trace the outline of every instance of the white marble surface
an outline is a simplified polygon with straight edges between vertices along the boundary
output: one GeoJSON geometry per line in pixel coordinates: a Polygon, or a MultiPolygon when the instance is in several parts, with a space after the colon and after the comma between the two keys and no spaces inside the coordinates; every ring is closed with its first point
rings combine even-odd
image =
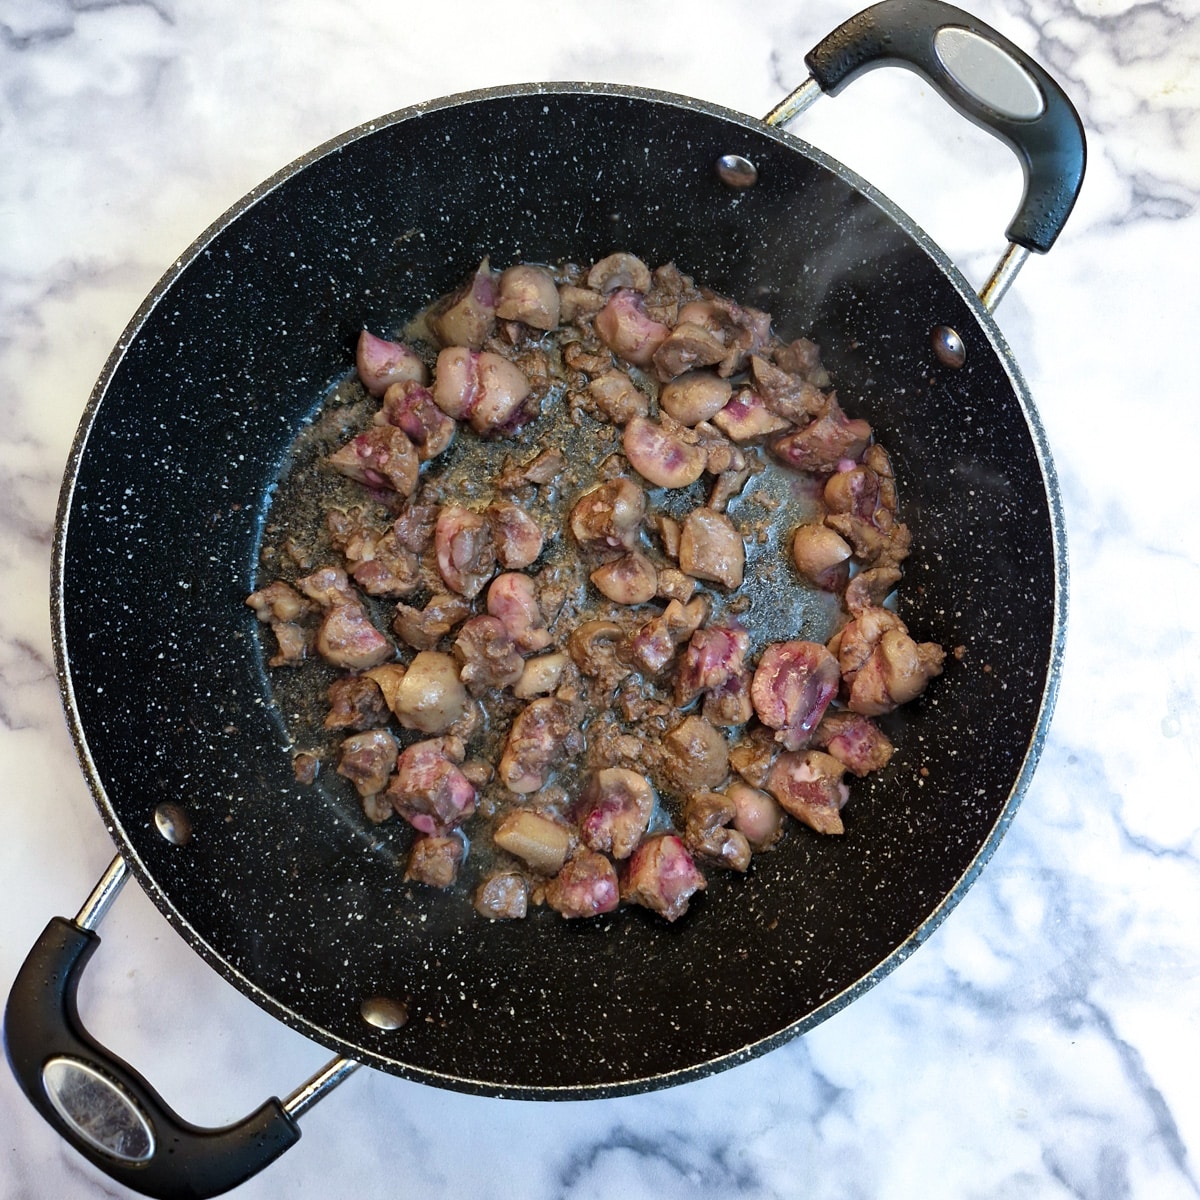
{"type": "MultiPolygon", "coordinates": [[[[872,991],[800,1041],[720,1076],[649,1096],[586,1103],[534,1104],[463,1097],[363,1071],[307,1116],[300,1146],[236,1194],[250,1198],[332,1195],[503,1198],[839,1197],[850,1198],[1193,1197],[1200,1193],[1200,818],[1200,546],[1195,525],[1197,264],[1200,260],[1200,36],[1189,0],[978,0],[968,6],[1052,67],[1076,100],[1090,134],[1089,179],[1060,245],[1028,266],[998,316],[1038,403],[1062,480],[1072,564],[1073,605],[1059,705],[1042,763],[1013,827],[978,883],[926,946],[872,991]]],[[[65,732],[52,665],[47,593],[56,494],[74,428],[106,355],[145,292],[198,232],[252,186],[297,155],[347,127],[416,101],[486,84],[583,78],[657,86],[762,114],[803,76],[802,53],[854,9],[851,0],[705,0],[687,7],[639,2],[389,5],[360,1],[0,0],[0,787],[0,982],[5,988],[49,914],[74,914],[112,853],[65,732]]],[[[84,1017],[194,1121],[219,1124],[292,1087],[326,1060],[327,1052],[274,1022],[202,964],[133,886],[104,925],[104,946],[83,987],[84,1017]]],[[[912,76],[878,73],[805,115],[796,131],[861,171],[919,220],[979,282],[994,258],[1020,183],[1007,151],[955,117],[912,76]]],[[[125,1194],[58,1141],[0,1070],[0,1195],[14,1199],[125,1194]]]]}

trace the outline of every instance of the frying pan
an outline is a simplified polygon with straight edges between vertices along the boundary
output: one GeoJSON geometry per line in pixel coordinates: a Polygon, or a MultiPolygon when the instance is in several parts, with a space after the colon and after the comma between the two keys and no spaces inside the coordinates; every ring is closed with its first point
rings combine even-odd
{"type": "Polygon", "coordinates": [[[1028,252],[1048,251],[1073,206],[1085,165],[1082,126],[1058,86],[1017,48],[968,14],[931,0],[887,0],[844,25],[806,57],[812,76],[761,122],[693,99],[633,88],[572,84],[502,88],[419,105],[351,131],[293,164],[245,198],[193,243],[141,307],[110,357],[83,418],[62,490],[53,582],[54,636],[64,704],[83,768],[119,855],[75,920],[52,919],[15,982],[4,1017],[8,1059],[31,1102],[81,1152],[123,1184],[150,1195],[213,1196],[261,1169],[300,1136],[295,1118],[361,1063],[439,1086],[504,1097],[587,1098],[663,1087],[735,1064],[810,1028],[879,980],[928,936],[975,878],[1010,822],[1039,754],[1053,703],[1065,621],[1066,557],[1054,472],[1028,390],[990,314],[1028,252]],[[888,725],[899,750],[888,771],[856,787],[842,839],[795,830],[744,878],[716,877],[685,919],[670,926],[639,909],[571,923],[539,910],[525,922],[481,922],[463,899],[404,886],[397,864],[406,831],[368,825],[336,777],[303,787],[293,777],[293,741],[246,605],[292,442],[347,373],[359,329],[395,329],[479,262],[594,260],[619,247],[680,268],[719,291],[772,313],[782,336],[813,335],[848,410],[868,419],[893,456],[915,548],[901,593],[901,614],[914,631],[953,650],[944,677],[888,725]],[[255,1002],[338,1053],[315,1080],[224,1130],[200,1130],[173,1114],[145,1081],[86,1034],[74,1005],[79,975],[100,940],[93,929],[130,872],[198,952],[255,1002]],[[781,130],[807,104],[884,61],[919,70],[957,109],[1010,143],[1025,168],[1026,190],[999,264],[980,296],[920,229],[853,172],[781,130]]]}

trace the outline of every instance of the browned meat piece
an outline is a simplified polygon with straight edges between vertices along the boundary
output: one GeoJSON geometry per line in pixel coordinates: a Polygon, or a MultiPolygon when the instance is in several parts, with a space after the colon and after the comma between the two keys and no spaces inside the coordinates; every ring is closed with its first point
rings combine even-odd
{"type": "Polygon", "coordinates": [[[646,310],[651,317],[669,326],[676,325],[681,305],[700,298],[700,294],[691,278],[681,273],[673,263],[668,263],[655,268],[652,273],[652,285],[645,298],[646,310]]]}
{"type": "Polygon", "coordinates": [[[771,435],[783,432],[792,427],[792,423],[771,412],[763,402],[761,397],[750,388],[740,388],[725,406],[712,417],[712,422],[726,436],[736,443],[743,444],[760,441],[771,435]]]}
{"type": "Polygon", "coordinates": [[[460,679],[458,665],[452,656],[440,652],[422,651],[415,656],[396,686],[383,688],[384,694],[395,716],[403,727],[431,734],[459,732],[472,707],[467,691],[460,679]]]}
{"type": "Polygon", "coordinates": [[[491,504],[484,513],[490,525],[495,556],[501,567],[507,570],[518,570],[531,566],[542,552],[544,539],[542,530],[535,520],[515,504],[499,501],[491,504]]]}
{"type": "Polygon", "coordinates": [[[306,596],[321,607],[327,609],[340,604],[360,602],[357,592],[350,584],[345,571],[336,567],[323,567],[298,580],[296,586],[306,596]]]}
{"type": "Polygon", "coordinates": [[[631,253],[618,251],[600,260],[591,267],[587,275],[587,284],[590,289],[606,295],[620,289],[631,289],[640,293],[648,293],[652,284],[651,272],[645,263],[631,253]]]}
{"type": "Polygon", "coordinates": [[[315,635],[313,630],[291,622],[277,622],[271,622],[271,629],[276,640],[277,652],[268,659],[268,665],[273,667],[286,666],[298,666],[309,658],[315,642],[315,635]]]}
{"type": "Polygon", "coordinates": [[[522,468],[522,476],[525,481],[538,485],[554,483],[566,465],[565,455],[555,446],[541,452],[529,463],[522,468]]]}
{"type": "Polygon", "coordinates": [[[422,586],[423,580],[420,561],[416,554],[402,546],[393,530],[389,530],[373,541],[356,539],[352,544],[356,552],[364,556],[354,561],[347,555],[347,562],[354,581],[369,595],[392,599],[410,596],[422,586]]]}
{"type": "Polygon", "coordinates": [[[447,449],[453,440],[457,429],[456,422],[438,408],[429,389],[420,383],[408,381],[391,384],[384,395],[381,416],[386,423],[401,429],[413,444],[420,461],[429,461],[447,449]]]}
{"type": "Polygon", "coordinates": [[[736,829],[730,827],[737,815],[736,805],[728,796],[714,792],[701,792],[689,798],[684,807],[685,828],[684,841],[692,853],[707,863],[743,872],[750,866],[751,847],[745,835],[736,829]]]}
{"type": "Polygon", "coordinates": [[[675,568],[668,568],[657,572],[657,597],[664,600],[674,600],[685,605],[693,598],[697,586],[696,581],[675,568]]]}
{"type": "Polygon", "coordinates": [[[253,609],[259,621],[266,623],[275,622],[293,622],[313,612],[313,605],[286,582],[276,580],[265,587],[254,592],[246,598],[246,604],[253,609]]]}
{"type": "Polygon", "coordinates": [[[787,344],[776,348],[773,355],[775,363],[782,369],[790,374],[800,376],[820,388],[828,387],[830,382],[828,374],[821,363],[819,346],[814,342],[806,338],[798,338],[787,344]]]}
{"type": "Polygon", "coordinates": [[[353,734],[343,740],[340,746],[337,773],[352,781],[361,797],[374,796],[384,791],[397,761],[398,747],[395,737],[383,730],[377,729],[353,734]]]}
{"type": "Polygon", "coordinates": [[[902,630],[893,629],[883,634],[870,656],[856,673],[851,684],[848,705],[851,711],[869,716],[881,715],[913,700],[924,691],[930,679],[941,674],[945,655],[943,648],[935,643],[917,643],[902,630]]]}
{"type": "Polygon", "coordinates": [[[864,520],[871,520],[880,503],[880,478],[873,470],[860,464],[849,466],[844,463],[827,479],[823,492],[823,497],[828,513],[850,513],[864,520]]]}
{"type": "Polygon", "coordinates": [[[798,470],[822,474],[833,472],[842,460],[856,461],[867,447],[871,436],[871,428],[865,420],[848,418],[832,394],[827,397],[826,411],[800,430],[786,435],[771,444],[772,451],[786,464],[798,470]]]}
{"type": "Polygon", "coordinates": [[[630,640],[628,651],[629,660],[645,675],[654,676],[660,674],[674,659],[677,648],[690,638],[703,623],[708,614],[708,601],[702,597],[697,597],[685,604],[675,600],[669,602],[662,614],[641,627],[630,640]]]}
{"type": "Polygon", "coordinates": [[[550,907],[568,919],[592,917],[615,909],[619,905],[620,893],[616,871],[609,859],[583,847],[574,855],[545,887],[545,900],[550,907]]]}
{"type": "Polygon", "coordinates": [[[887,450],[880,444],[876,442],[868,446],[862,457],[863,464],[874,472],[879,479],[880,487],[879,503],[894,515],[897,507],[897,498],[894,471],[887,450]]]}
{"type": "Polygon", "coordinates": [[[727,350],[723,340],[712,332],[699,325],[682,322],[675,326],[654,353],[652,359],[658,379],[665,382],[692,370],[709,366],[721,362],[726,355],[727,350]]]}
{"type": "Polygon", "coordinates": [[[885,633],[891,630],[908,631],[900,617],[891,610],[880,607],[870,607],[860,610],[830,641],[829,648],[837,657],[841,674],[847,683],[852,683],[855,675],[868,659],[885,633]]]}
{"type": "Polygon", "coordinates": [[[744,671],[744,658],[749,646],[749,635],[741,629],[715,625],[698,629],[692,636],[680,659],[675,680],[675,703],[680,706],[686,706],[702,692],[718,690],[744,671]]]}
{"type": "Polygon", "coordinates": [[[789,374],[757,355],[750,358],[751,374],[755,391],[766,408],[778,416],[792,423],[803,424],[826,410],[828,399],[824,393],[802,378],[789,374]]]}
{"type": "Polygon", "coordinates": [[[883,732],[868,718],[853,712],[840,710],[827,712],[813,735],[812,745],[826,750],[856,776],[863,777],[886,766],[894,753],[894,746],[883,732]]]}
{"type": "Polygon", "coordinates": [[[591,850],[610,853],[615,859],[625,859],[631,854],[645,832],[654,806],[654,792],[648,780],[642,775],[630,769],[615,766],[602,769],[591,775],[580,798],[577,815],[582,842],[591,850]]]}
{"type": "Polygon", "coordinates": [[[706,887],[706,882],[682,840],[673,834],[662,834],[645,839],[630,858],[621,888],[621,899],[649,908],[672,923],[686,913],[690,898],[706,887]]]}
{"type": "Polygon", "coordinates": [[[654,528],[658,535],[664,554],[673,559],[678,559],[680,537],[682,528],[680,522],[663,513],[655,513],[653,520],[654,528]]]}
{"type": "Polygon", "coordinates": [[[605,345],[620,358],[639,367],[648,369],[658,348],[668,337],[670,330],[664,325],[650,318],[646,313],[641,295],[635,291],[623,288],[614,291],[605,305],[593,318],[593,328],[605,345]]]}
{"type": "Polygon", "coordinates": [[[458,291],[447,297],[431,314],[428,323],[434,335],[443,346],[460,346],[479,349],[491,334],[495,324],[496,280],[486,257],[471,279],[458,291]]]}
{"type": "Polygon", "coordinates": [[[640,772],[648,765],[648,760],[654,757],[653,748],[640,738],[625,731],[611,713],[605,712],[592,720],[587,728],[587,749],[584,763],[589,770],[598,771],[621,765],[640,772]]]}
{"type": "Polygon", "coordinates": [[[402,496],[408,497],[416,486],[420,462],[413,444],[402,430],[392,425],[375,425],[355,437],[348,443],[327,458],[329,465],[345,476],[370,487],[394,491],[402,496]]]}
{"type": "Polygon", "coordinates": [[[316,635],[316,650],[323,659],[335,666],[362,671],[383,663],[395,656],[395,647],[375,628],[361,602],[356,600],[337,604],[326,612],[316,635]]]}
{"type": "Polygon", "coordinates": [[[740,777],[755,788],[761,788],[764,784],[779,747],[771,730],[761,727],[757,727],[745,734],[729,751],[730,764],[740,777]]]}
{"type": "Polygon", "coordinates": [[[545,268],[524,264],[507,268],[499,278],[495,314],[501,320],[516,320],[539,330],[548,331],[558,327],[560,316],[560,299],[553,276],[545,268]]]}
{"type": "Polygon", "coordinates": [[[527,868],[541,875],[554,875],[561,869],[576,840],[574,831],[559,821],[541,812],[525,809],[517,809],[510,812],[499,822],[492,835],[495,844],[524,863],[527,868]]]}
{"type": "Polygon", "coordinates": [[[752,676],[747,670],[733,676],[719,687],[708,692],[703,703],[702,714],[711,724],[721,727],[731,727],[743,724],[753,716],[751,689],[752,676]]]}
{"type": "Polygon", "coordinates": [[[471,613],[470,603],[458,596],[447,594],[440,594],[432,596],[422,611],[403,604],[397,604],[392,628],[406,644],[417,650],[432,650],[457,625],[466,619],[471,613]]]}
{"type": "Polygon", "coordinates": [[[591,380],[586,391],[591,407],[604,419],[618,425],[624,425],[635,417],[647,417],[649,410],[649,401],[646,395],[635,386],[626,373],[610,370],[591,380]]]}
{"type": "Polygon", "coordinates": [[[493,615],[481,615],[470,619],[461,626],[454,644],[456,655],[463,664],[460,674],[461,679],[473,695],[479,696],[491,688],[503,688],[514,684],[522,674],[524,662],[503,622],[493,615]]]}
{"type": "Polygon", "coordinates": [[[802,753],[788,752],[780,755],[771,771],[766,784],[767,789],[788,813],[820,834],[842,834],[845,829],[839,812],[849,798],[849,788],[842,780],[844,766],[835,757],[818,750],[808,750],[802,753]]]}
{"type": "MultiPolygon", "coordinates": [[[[729,381],[708,370],[689,371],[674,378],[661,389],[659,400],[661,406],[673,419],[689,427],[711,420],[726,406],[732,396],[732,387],[729,381]]],[[[667,347],[665,343],[660,353],[667,347]]]]}
{"type": "Polygon", "coordinates": [[[560,307],[560,321],[564,324],[572,323],[584,328],[607,301],[605,297],[597,291],[571,284],[564,284],[559,287],[560,307]]]}
{"type": "Polygon", "coordinates": [[[531,391],[530,381],[518,366],[492,351],[477,351],[451,346],[438,354],[432,394],[436,405],[451,418],[468,421],[477,434],[486,435],[510,430],[520,419],[522,406],[531,391]]]}
{"type": "Polygon", "coordinates": [[[815,586],[825,591],[836,592],[845,587],[849,577],[849,561],[853,552],[851,546],[833,529],[821,524],[811,524],[798,527],[793,536],[792,547],[793,561],[803,577],[815,586]]]}
{"type": "Polygon", "coordinates": [[[522,919],[527,915],[529,892],[528,883],[519,872],[501,872],[488,877],[481,882],[474,895],[473,906],[481,916],[491,919],[522,919]]]}
{"type": "Polygon", "coordinates": [[[751,465],[747,464],[738,469],[728,469],[720,472],[710,492],[707,505],[710,510],[720,513],[726,512],[729,502],[741,493],[745,485],[755,472],[751,465]]]}
{"type": "Polygon", "coordinates": [[[637,545],[641,523],[646,511],[646,495],[638,485],[625,478],[617,478],[605,482],[585,493],[572,508],[569,520],[571,532],[581,549],[591,552],[604,552],[634,549],[637,545]]]}
{"type": "Polygon", "coordinates": [[[470,599],[478,595],[495,571],[496,560],[489,523],[481,514],[454,504],[442,507],[435,526],[434,541],[439,572],[450,589],[470,599]]]}
{"type": "Polygon", "coordinates": [[[269,624],[276,639],[277,653],[268,660],[269,666],[296,666],[308,658],[314,639],[312,631],[295,622],[314,611],[314,605],[283,581],[275,581],[247,597],[246,604],[253,608],[259,621],[269,624]]]}
{"type": "Polygon", "coordinates": [[[320,768],[320,759],[317,754],[307,751],[300,751],[293,757],[293,773],[297,782],[303,784],[310,784],[316,781],[320,768]]]}
{"type": "Polygon", "coordinates": [[[412,553],[422,555],[431,545],[440,509],[437,505],[409,503],[394,521],[393,531],[399,544],[412,553]]]}
{"type": "Polygon", "coordinates": [[[679,550],[679,566],[684,573],[695,578],[713,581],[730,590],[736,589],[742,582],[745,563],[745,547],[740,533],[726,515],[705,507],[693,509],[685,519],[682,527],[679,550]]]}
{"type": "Polygon", "coordinates": [[[522,710],[513,721],[498,769],[498,777],[510,790],[522,794],[535,792],[545,785],[553,769],[580,749],[577,723],[568,704],[554,698],[542,698],[533,701],[522,710]]]}
{"type": "Polygon", "coordinates": [[[593,338],[585,341],[571,341],[562,347],[562,361],[573,371],[580,372],[586,375],[603,375],[613,370],[613,359],[611,353],[593,338]]]}
{"type": "Polygon", "coordinates": [[[411,846],[404,878],[405,882],[415,882],[442,889],[449,888],[456,882],[459,870],[464,857],[464,844],[459,836],[417,836],[411,846]]]}
{"type": "Polygon", "coordinates": [[[327,692],[329,710],[323,723],[325,729],[367,730],[387,723],[389,711],[382,692],[377,683],[367,676],[351,675],[335,679],[330,685],[327,692]]]}
{"type": "Polygon", "coordinates": [[[701,716],[690,715],[666,734],[663,740],[662,774],[668,790],[684,796],[700,790],[714,790],[727,778],[729,770],[728,746],[722,734],[701,716]]]}
{"type": "Polygon", "coordinates": [[[476,791],[452,759],[462,762],[462,744],[458,739],[436,738],[411,744],[400,755],[396,765],[396,773],[386,792],[395,811],[421,833],[443,837],[474,813],[476,805],[476,791]]]}
{"type": "Polygon", "coordinates": [[[624,430],[622,443],[625,454],[636,471],[653,485],[670,488],[687,487],[701,477],[706,467],[707,457],[705,449],[694,441],[690,442],[663,425],[642,417],[635,417],[629,421],[624,430]]]}
{"type": "Polygon", "coordinates": [[[679,310],[678,321],[698,324],[718,334],[727,347],[727,352],[718,369],[722,377],[729,377],[745,370],[751,356],[764,350],[770,341],[770,315],[762,311],[739,305],[729,299],[705,291],[704,299],[687,304],[679,310]]]}
{"type": "Polygon", "coordinates": [[[531,699],[557,692],[563,684],[570,661],[569,656],[563,652],[555,652],[525,660],[521,676],[512,687],[512,694],[518,699],[531,699]]]}
{"type": "Polygon", "coordinates": [[[780,805],[767,793],[741,782],[734,782],[727,790],[727,796],[735,807],[734,828],[744,836],[752,850],[760,852],[771,847],[783,836],[784,814],[780,805]]]}
{"type": "Polygon", "coordinates": [[[824,522],[836,531],[853,547],[855,558],[865,565],[895,566],[906,558],[910,552],[911,536],[906,525],[897,522],[888,510],[879,508],[870,520],[864,520],[852,514],[828,514],[824,522]]]}
{"type": "Polygon", "coordinates": [[[360,379],[370,395],[378,398],[384,395],[388,387],[398,382],[409,381],[424,384],[428,379],[428,371],[419,357],[406,346],[377,337],[364,329],[360,334],[356,351],[356,365],[360,379]]]}
{"type": "Polygon", "coordinates": [[[607,598],[618,604],[634,606],[646,603],[655,597],[658,586],[656,569],[650,559],[638,552],[631,552],[612,562],[603,565],[591,573],[590,578],[595,587],[607,598]]]}
{"type": "Polygon", "coordinates": [[[852,614],[856,614],[868,608],[881,606],[886,598],[902,578],[900,570],[894,567],[875,567],[861,572],[851,580],[844,593],[845,606],[852,614]]]}
{"type": "Polygon", "coordinates": [[[572,660],[584,676],[600,681],[602,690],[608,691],[629,673],[629,669],[619,659],[618,652],[624,639],[624,630],[613,621],[597,620],[585,622],[574,629],[567,639],[567,647],[572,660]]]}
{"type": "Polygon", "coordinates": [[[826,708],[837,692],[840,680],[838,662],[824,646],[807,640],[770,644],[762,654],[752,682],[751,696],[756,713],[763,724],[777,731],[775,737],[786,749],[795,750],[807,745],[826,708]]]}
{"type": "Polygon", "coordinates": [[[487,605],[489,614],[501,621],[518,652],[524,655],[546,648],[552,641],[538,603],[536,585],[530,577],[516,572],[506,572],[496,577],[488,588],[487,605]]]}

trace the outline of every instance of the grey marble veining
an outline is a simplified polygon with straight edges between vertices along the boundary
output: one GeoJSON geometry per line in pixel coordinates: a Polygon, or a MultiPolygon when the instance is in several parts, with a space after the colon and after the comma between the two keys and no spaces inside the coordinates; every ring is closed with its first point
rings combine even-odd
{"type": "MultiPolygon", "coordinates": [[[[1200,618],[1200,540],[1191,521],[1197,448],[1195,264],[1200,260],[1200,32],[1187,0],[988,0],[967,7],[1040,58],[1072,94],[1089,132],[1089,174],[1076,212],[1052,254],[1029,262],[997,316],[1039,406],[1062,486],[1071,559],[1072,601],[1065,667],[1048,747],[1014,824],[974,887],[932,939],[883,982],[802,1039],[720,1075],[661,1093],[585,1103],[503,1102],[436,1090],[362,1071],[304,1118],[302,1143],[237,1195],[253,1198],[331,1195],[578,1199],[615,1197],[1062,1198],[1172,1200],[1200,1195],[1200,1109],[1193,1067],[1200,1039],[1200,618]]],[[[7,984],[48,916],[76,911],[112,854],[62,722],[51,650],[47,594],[57,491],[76,424],[109,351],[148,290],[193,238],[250,188],[310,147],[378,114],[467,88],[527,80],[592,79],[659,87],[762,114],[803,77],[803,52],[855,8],[844,0],[709,0],[688,10],[643,4],[382,6],[356,0],[254,5],[0,0],[0,774],[5,822],[0,980],[7,984]]],[[[269,1018],[207,967],[132,886],[108,918],[81,999],[85,1019],[192,1121],[222,1124],[313,1074],[328,1053],[269,1018]]],[[[953,116],[915,77],[878,72],[804,115],[793,131],[851,165],[907,210],[980,282],[995,259],[1020,187],[1009,153],[953,116]]],[[[0,1195],[17,1199],[123,1194],[57,1140],[0,1070],[0,1195]]]]}

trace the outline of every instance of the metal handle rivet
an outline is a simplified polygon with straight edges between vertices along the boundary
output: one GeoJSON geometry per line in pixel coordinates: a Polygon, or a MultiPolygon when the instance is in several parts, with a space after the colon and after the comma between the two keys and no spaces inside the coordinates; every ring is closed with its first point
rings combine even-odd
{"type": "Polygon", "coordinates": [[[164,802],[154,810],[154,823],[159,833],[170,843],[177,846],[184,846],[190,841],[192,834],[191,820],[181,806],[172,802],[164,802]]]}
{"type": "Polygon", "coordinates": [[[403,1027],[408,1022],[408,1009],[404,1003],[382,997],[374,997],[366,1000],[360,1006],[360,1014],[366,1022],[382,1030],[389,1031],[403,1027]]]}
{"type": "Polygon", "coordinates": [[[942,364],[953,369],[960,369],[966,362],[966,348],[959,334],[949,326],[942,325],[934,328],[932,332],[932,344],[935,355],[942,364]]]}
{"type": "Polygon", "coordinates": [[[731,188],[741,191],[755,185],[758,179],[757,167],[745,157],[734,154],[726,154],[717,159],[716,172],[721,181],[731,188]]]}

